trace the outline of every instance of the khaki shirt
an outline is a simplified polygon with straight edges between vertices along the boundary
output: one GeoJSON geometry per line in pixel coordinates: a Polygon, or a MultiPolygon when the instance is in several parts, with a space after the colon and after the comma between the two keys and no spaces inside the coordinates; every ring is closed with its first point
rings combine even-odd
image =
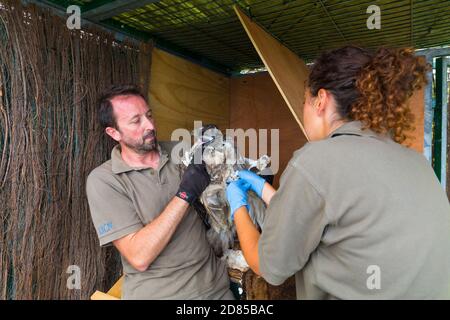
{"type": "Polygon", "coordinates": [[[450,298],[450,209],[449,202],[432,169],[423,156],[369,130],[361,131],[361,123],[356,121],[344,124],[324,140],[308,143],[294,154],[282,176],[279,189],[273,197],[267,210],[259,245],[259,259],[261,275],[271,284],[278,285],[295,273],[298,299],[423,299],[450,298]]]}
{"type": "MultiPolygon", "coordinates": [[[[181,178],[179,167],[170,159],[170,153],[175,143],[160,142],[161,159],[157,169],[129,167],[122,159],[118,145],[112,150],[111,159],[92,171],[87,180],[87,193],[92,219],[102,246],[139,230],[156,218],[164,209],[178,189],[181,178]]],[[[145,272],[140,272],[133,268],[123,256],[122,258],[123,270],[125,275],[121,299],[210,299],[233,298],[229,288],[230,282],[224,262],[216,257],[206,238],[206,231],[202,221],[191,207],[180,223],[168,244],[145,272]]]]}

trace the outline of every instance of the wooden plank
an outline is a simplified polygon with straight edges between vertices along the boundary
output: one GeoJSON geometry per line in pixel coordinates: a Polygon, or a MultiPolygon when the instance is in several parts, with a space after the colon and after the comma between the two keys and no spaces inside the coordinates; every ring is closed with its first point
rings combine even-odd
{"type": "Polygon", "coordinates": [[[180,128],[193,129],[194,120],[201,121],[205,124],[214,122],[222,131],[229,127],[229,78],[183,59],[158,49],[154,49],[152,55],[151,77],[150,84],[150,105],[153,111],[160,140],[169,140],[173,130],[180,128]]]}
{"type": "Polygon", "coordinates": [[[302,123],[303,119],[302,111],[304,98],[304,84],[307,79],[308,71],[305,62],[294,53],[253,22],[240,10],[238,6],[234,6],[235,11],[253,44],[279,90],[296,121],[300,127],[306,138],[307,136],[302,123]]]}
{"type": "Polygon", "coordinates": [[[90,300],[119,300],[118,298],[105,293],[99,291],[95,291],[91,296],[90,300]]]}
{"type": "Polygon", "coordinates": [[[92,294],[90,299],[93,300],[120,300],[122,295],[122,286],[124,278],[122,275],[106,294],[102,292],[97,290],[92,294]]]}
{"type": "Polygon", "coordinates": [[[121,299],[122,293],[122,286],[124,278],[124,276],[121,276],[115,284],[111,288],[107,293],[107,294],[117,298],[120,299],[121,299]]]}
{"type": "Polygon", "coordinates": [[[242,282],[243,284],[243,288],[246,294],[245,299],[248,300],[296,300],[296,291],[295,276],[289,277],[283,284],[278,286],[274,286],[266,282],[262,277],[257,275],[256,275],[251,269],[244,274],[242,282]]]}

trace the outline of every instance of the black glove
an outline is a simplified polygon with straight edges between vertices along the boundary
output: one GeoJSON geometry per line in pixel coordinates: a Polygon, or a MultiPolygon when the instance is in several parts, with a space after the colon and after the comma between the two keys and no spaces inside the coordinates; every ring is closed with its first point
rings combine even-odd
{"type": "Polygon", "coordinates": [[[198,198],[210,183],[210,177],[207,171],[204,163],[200,164],[190,164],[185,171],[181,181],[180,186],[176,194],[176,196],[186,201],[191,204],[198,198]]]}

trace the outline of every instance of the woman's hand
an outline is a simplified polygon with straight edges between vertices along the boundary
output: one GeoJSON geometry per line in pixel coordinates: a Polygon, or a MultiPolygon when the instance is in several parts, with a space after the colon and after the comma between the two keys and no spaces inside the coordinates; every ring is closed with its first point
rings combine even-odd
{"type": "Polygon", "coordinates": [[[261,199],[263,190],[266,180],[256,174],[249,170],[242,170],[238,172],[240,179],[245,180],[249,185],[251,190],[254,191],[261,199]]]}
{"type": "Polygon", "coordinates": [[[230,215],[231,221],[234,221],[234,216],[236,211],[241,207],[245,206],[249,211],[248,202],[248,190],[250,189],[250,185],[243,179],[239,179],[230,183],[229,183],[226,189],[226,193],[227,199],[230,205],[230,215]]]}
{"type": "Polygon", "coordinates": [[[276,191],[270,184],[265,181],[265,179],[252,172],[248,170],[242,170],[238,172],[240,179],[246,181],[250,187],[250,189],[256,193],[265,203],[268,206],[272,197],[276,191]]]}

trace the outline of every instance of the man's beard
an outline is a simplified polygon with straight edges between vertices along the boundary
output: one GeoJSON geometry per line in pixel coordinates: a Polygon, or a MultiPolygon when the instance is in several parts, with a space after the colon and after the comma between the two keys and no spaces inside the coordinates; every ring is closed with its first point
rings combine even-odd
{"type": "Polygon", "coordinates": [[[151,131],[144,135],[143,138],[138,141],[131,141],[123,140],[123,143],[129,148],[135,151],[136,153],[140,154],[144,154],[157,150],[158,143],[157,142],[156,132],[155,130],[151,130],[151,131]]]}

